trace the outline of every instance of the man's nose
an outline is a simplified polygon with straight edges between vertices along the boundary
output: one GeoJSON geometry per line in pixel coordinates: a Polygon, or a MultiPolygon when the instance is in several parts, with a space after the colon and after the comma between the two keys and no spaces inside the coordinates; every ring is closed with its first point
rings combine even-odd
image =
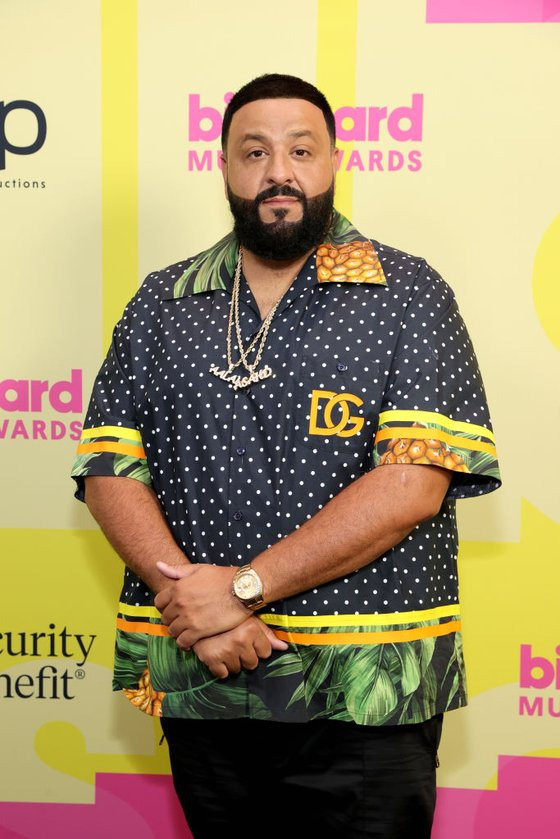
{"type": "Polygon", "coordinates": [[[293,180],[293,176],[292,161],[289,155],[284,152],[278,151],[270,155],[267,173],[267,178],[269,182],[279,185],[289,183],[293,180]]]}

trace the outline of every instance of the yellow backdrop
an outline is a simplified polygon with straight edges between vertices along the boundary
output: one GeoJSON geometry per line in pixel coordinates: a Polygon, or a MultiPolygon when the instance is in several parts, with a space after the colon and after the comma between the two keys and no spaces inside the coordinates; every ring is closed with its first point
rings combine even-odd
{"type": "Polygon", "coordinates": [[[560,834],[555,795],[560,779],[559,497],[554,485],[559,398],[560,148],[560,8],[558,3],[346,0],[285,0],[280,4],[182,0],[3,0],[0,123],[3,318],[0,333],[0,444],[3,484],[0,530],[4,568],[0,633],[0,737],[6,759],[0,796],[0,835],[33,837],[117,835],[120,829],[165,839],[183,836],[171,799],[166,750],[158,747],[159,728],[110,691],[114,612],[122,568],[83,507],[74,501],[68,473],[92,381],[123,307],[145,274],[203,249],[224,234],[230,225],[218,166],[219,126],[227,95],[262,72],[290,72],[317,83],[337,110],[344,154],[337,181],[337,207],[372,237],[427,259],[454,288],[475,344],[489,395],[505,484],[499,494],[459,504],[462,541],[460,564],[470,707],[446,717],[435,833],[438,839],[551,836],[560,834]]]}

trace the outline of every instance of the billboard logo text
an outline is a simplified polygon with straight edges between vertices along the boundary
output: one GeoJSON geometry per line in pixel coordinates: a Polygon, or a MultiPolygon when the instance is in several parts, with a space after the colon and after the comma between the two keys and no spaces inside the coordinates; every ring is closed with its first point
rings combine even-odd
{"type": "Polygon", "coordinates": [[[9,412],[41,412],[49,407],[60,413],[82,413],[82,370],[72,368],[70,380],[62,380],[49,384],[48,380],[7,379],[0,381],[0,409],[9,412]]]}
{"type": "Polygon", "coordinates": [[[79,420],[64,421],[59,417],[55,419],[48,419],[48,414],[81,414],[83,409],[82,386],[82,369],[71,369],[70,378],[51,382],[46,379],[20,379],[12,378],[0,379],[0,411],[8,413],[8,417],[0,417],[0,440],[60,440],[68,437],[73,440],[80,439],[82,424],[79,420]]]}
{"type": "MultiPolygon", "coordinates": [[[[410,103],[396,106],[355,106],[345,105],[334,111],[338,141],[358,143],[355,149],[341,148],[337,163],[338,170],[351,171],[391,172],[406,168],[412,172],[419,171],[422,165],[420,145],[423,139],[424,93],[412,93],[410,103]],[[389,147],[398,144],[399,148],[389,147]]],[[[223,165],[221,148],[210,149],[203,145],[219,141],[222,132],[223,114],[218,108],[202,103],[200,94],[194,93],[188,95],[188,142],[196,145],[188,150],[188,171],[210,171],[223,165]]],[[[227,104],[232,99],[233,93],[227,92],[222,99],[227,104]]]]}
{"type": "MultiPolygon", "coordinates": [[[[385,124],[385,130],[391,138],[400,142],[422,141],[423,105],[423,94],[414,93],[411,106],[400,106],[391,110],[384,106],[356,107],[344,106],[335,111],[336,131],[338,139],[345,141],[379,141],[385,124]]],[[[201,106],[199,94],[190,94],[189,99],[189,142],[212,141],[220,139],[223,119],[222,115],[216,108],[209,106],[201,106]]],[[[227,104],[234,94],[230,92],[225,94],[224,100],[227,104]]]]}
{"type": "Polygon", "coordinates": [[[539,717],[546,716],[560,718],[560,697],[558,693],[542,693],[546,691],[560,691],[560,644],[554,649],[558,657],[550,659],[541,655],[534,655],[532,645],[523,643],[520,647],[520,667],[519,684],[522,689],[532,693],[519,695],[519,712],[521,716],[539,717]]]}

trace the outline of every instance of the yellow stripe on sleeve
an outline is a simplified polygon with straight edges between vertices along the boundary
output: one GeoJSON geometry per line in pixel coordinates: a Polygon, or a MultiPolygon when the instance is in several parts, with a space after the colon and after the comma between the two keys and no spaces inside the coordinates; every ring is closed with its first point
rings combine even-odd
{"type": "Polygon", "coordinates": [[[291,627],[303,627],[370,626],[383,626],[405,624],[438,619],[448,617],[458,617],[460,613],[460,605],[456,603],[449,605],[432,608],[432,609],[382,614],[368,614],[308,615],[294,616],[282,614],[266,613],[259,613],[259,617],[266,623],[276,626],[291,627]]]}
{"type": "Polygon", "coordinates": [[[375,440],[375,444],[386,439],[432,439],[443,442],[455,447],[475,451],[480,451],[485,452],[497,457],[497,453],[495,448],[492,444],[481,441],[468,439],[459,435],[453,435],[439,429],[407,426],[405,427],[390,427],[379,430],[376,435],[375,440]]]}
{"type": "Polygon", "coordinates": [[[141,435],[139,431],[135,429],[118,426],[102,426],[82,430],[81,440],[110,436],[137,442],[141,442],[141,435]]]}
{"type": "Polygon", "coordinates": [[[444,427],[452,431],[456,431],[483,437],[495,442],[494,435],[492,431],[479,425],[462,421],[453,420],[444,415],[437,412],[432,412],[416,410],[392,410],[390,411],[384,411],[379,417],[379,426],[389,422],[416,422],[435,423],[444,427]]]}
{"type": "Polygon", "coordinates": [[[141,617],[161,619],[161,614],[154,606],[139,606],[123,603],[125,602],[119,602],[118,607],[119,614],[135,617],[141,617]]]}

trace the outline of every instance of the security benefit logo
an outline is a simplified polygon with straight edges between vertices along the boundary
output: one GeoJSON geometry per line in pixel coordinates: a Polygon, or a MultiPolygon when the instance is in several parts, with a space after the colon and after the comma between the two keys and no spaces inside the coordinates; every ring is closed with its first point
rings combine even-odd
{"type": "Polygon", "coordinates": [[[0,188],[7,190],[21,190],[44,189],[46,185],[45,180],[29,179],[21,176],[15,177],[2,177],[5,171],[13,168],[15,160],[22,157],[26,158],[36,153],[44,146],[47,134],[47,123],[45,113],[38,104],[29,100],[20,99],[9,102],[0,101],[0,188]]]}
{"type": "Polygon", "coordinates": [[[74,700],[76,683],[85,678],[86,674],[85,666],[97,636],[71,632],[66,626],[60,628],[54,623],[50,623],[41,631],[16,631],[8,629],[0,632],[0,699],[35,699],[74,700]]]}
{"type": "Polygon", "coordinates": [[[355,410],[363,405],[363,399],[349,392],[337,393],[320,389],[312,391],[310,408],[309,435],[334,436],[345,438],[354,436],[360,432],[364,424],[364,418],[354,414],[355,410]]]}
{"type": "Polygon", "coordinates": [[[531,644],[521,644],[520,649],[520,673],[519,684],[522,692],[519,697],[519,715],[523,716],[540,717],[546,716],[560,718],[560,644],[554,649],[555,655],[549,658],[543,655],[536,654],[531,644]]]}

